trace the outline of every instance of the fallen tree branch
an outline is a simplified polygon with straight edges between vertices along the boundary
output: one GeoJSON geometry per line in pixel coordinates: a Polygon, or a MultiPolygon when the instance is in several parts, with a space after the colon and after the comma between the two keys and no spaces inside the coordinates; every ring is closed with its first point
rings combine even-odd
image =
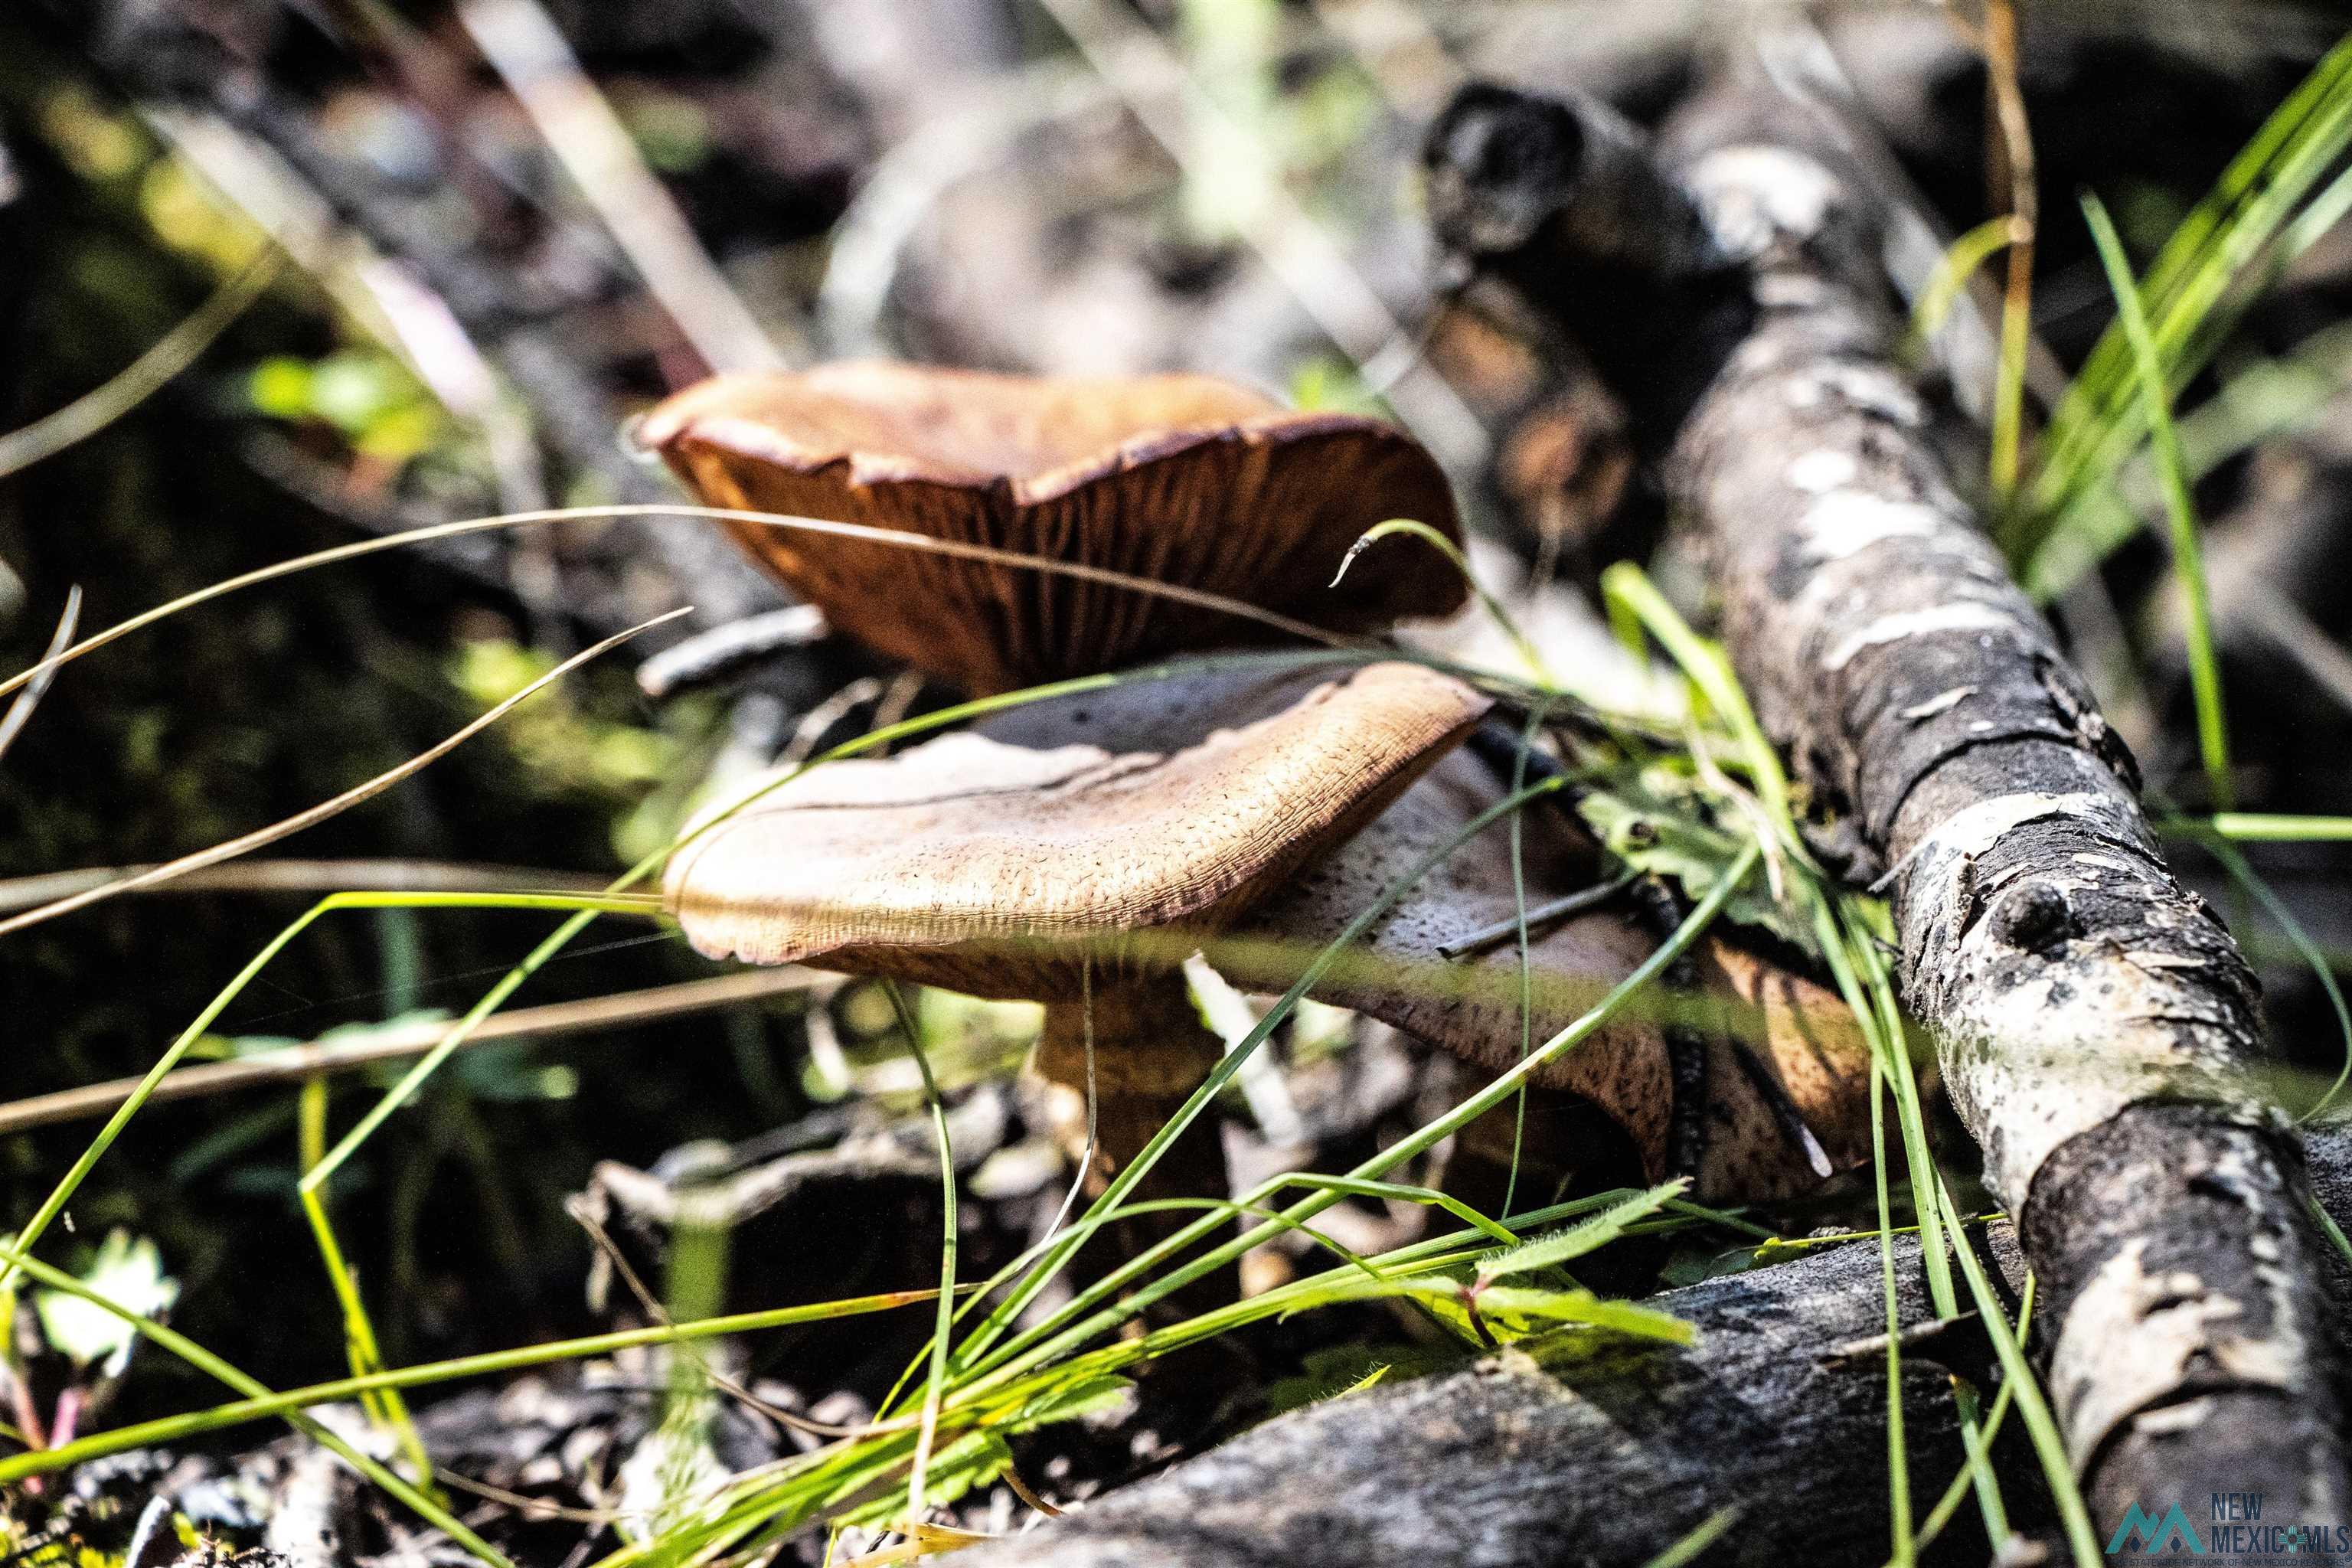
{"type": "MultiPolygon", "coordinates": [[[[637,1027],[702,1011],[752,1003],[810,988],[822,982],[809,971],[784,967],[739,973],[572,1002],[550,1004],[494,1015],[460,1043],[467,1047],[597,1030],[637,1027]]],[[[421,1058],[438,1047],[450,1032],[446,1018],[378,1027],[348,1043],[318,1040],[242,1058],[178,1068],[159,1079],[146,1103],[157,1104],[264,1086],[299,1082],[362,1067],[421,1058]]],[[[43,1125],[95,1118],[111,1112],[131,1097],[144,1079],[123,1078],[0,1103],[0,1137],[43,1125]]]]}
{"type": "Polygon", "coordinates": [[[1468,89],[1432,132],[1432,205],[1444,239],[1587,342],[1605,373],[1639,388],[1636,434],[1702,541],[1724,608],[1724,635],[1762,721],[1813,795],[1855,831],[1861,865],[1892,889],[1906,1002],[1936,1037],[1952,1100],[1985,1148],[1987,1184],[2016,1215],[2055,1326],[2048,1372],[2072,1460],[2106,1530],[2139,1503],[2215,1491],[2265,1489],[2283,1518],[2338,1521],[2352,1508],[2317,1237],[2295,1138],[2252,1079],[2264,1057],[2252,972],[2210,908],[2169,876],[2138,803],[2137,768],[1958,492],[1925,403],[1895,365],[1896,330],[1876,261],[1874,205],[1802,110],[1751,82],[1694,100],[1655,154],[1610,110],[1483,87],[1468,89]]]}

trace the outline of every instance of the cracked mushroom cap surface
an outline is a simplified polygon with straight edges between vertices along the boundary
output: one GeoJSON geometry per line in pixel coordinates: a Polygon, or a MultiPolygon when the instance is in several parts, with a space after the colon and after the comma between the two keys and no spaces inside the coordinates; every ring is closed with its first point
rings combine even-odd
{"type": "Polygon", "coordinates": [[[1053,1001],[1077,998],[1089,961],[1098,987],[1136,970],[1181,964],[1197,934],[1213,931],[1381,812],[1481,719],[1489,700],[1458,680],[1408,662],[1343,666],[1274,656],[1030,704],[885,759],[829,762],[777,785],[691,837],[666,871],[666,896],[693,944],[706,955],[883,974],[989,996],[1053,1001]]]}
{"type": "MultiPolygon", "coordinates": [[[[1335,632],[1362,632],[1461,608],[1467,585],[1421,548],[1401,541],[1376,547],[1331,586],[1348,548],[1365,529],[1393,517],[1413,518],[1459,542],[1459,520],[1444,477],[1427,452],[1397,427],[1355,416],[1290,411],[1251,391],[1202,375],[1166,374],[1111,380],[1052,379],[874,363],[719,377],[672,396],[641,420],[636,434],[708,504],[856,523],[1054,558],[1225,595],[1335,632]]],[[[949,682],[982,694],[1122,667],[1169,652],[1268,643],[1269,628],[1226,614],[1075,577],[750,523],[727,524],[742,547],[851,637],[949,682]]]]}

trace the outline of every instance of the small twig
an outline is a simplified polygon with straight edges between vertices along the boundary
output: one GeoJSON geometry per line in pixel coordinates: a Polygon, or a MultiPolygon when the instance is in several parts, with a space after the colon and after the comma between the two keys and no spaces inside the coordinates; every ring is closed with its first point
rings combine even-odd
{"type": "Polygon", "coordinates": [[[1437,952],[1449,961],[1481,954],[1516,937],[1523,926],[1531,937],[1580,913],[1598,908],[1612,900],[1633,882],[1635,874],[1628,871],[1609,881],[1563,896],[1527,910],[1523,921],[1517,916],[1497,921],[1448,943],[1438,944],[1437,952]]]}
{"type": "Polygon", "coordinates": [[[1825,1182],[1834,1175],[1837,1169],[1782,1085],[1748,1042],[1734,1034],[1725,1037],[1739,1066],[1774,1117],[1784,1137],[1801,1151],[1811,1170],[1825,1182]]]}
{"type": "Polygon", "coordinates": [[[1038,1512],[1049,1518],[1064,1517],[1066,1510],[1048,1501],[1026,1484],[1019,1473],[1017,1465],[1007,1462],[1001,1478],[1019,1500],[1038,1512]]]}
{"type": "Polygon", "coordinates": [[[856,708],[879,700],[885,693],[886,684],[879,676],[862,676],[848,682],[801,715],[791,740],[778,761],[782,765],[795,766],[812,757],[825,735],[856,708]]]}
{"type": "Polygon", "coordinates": [[[174,1510],[171,1498],[160,1492],[152,1498],[142,1511],[131,1542],[122,1556],[123,1568],[158,1568],[181,1557],[177,1537],[168,1531],[174,1510]]]}
{"type": "Polygon", "coordinates": [[[697,353],[713,371],[780,368],[787,362],[700,244],[667,192],[645,163],[619,117],[586,77],[559,29],[535,0],[463,0],[457,9],[460,22],[516,99],[654,297],[697,353]]]}
{"type": "Polygon", "coordinates": [[[1465,1282],[1458,1289],[1458,1300],[1479,1346],[1489,1353],[1498,1352],[1502,1347],[1485,1321],[1477,1304],[1480,1286],[1465,1282]]]}
{"type": "Polygon", "coordinates": [[[637,669],[636,682],[647,697],[657,699],[709,682],[772,653],[817,643],[831,634],[823,612],[815,605],[803,604],[777,608],[699,633],[648,658],[637,669]]]}
{"type": "MultiPolygon", "coordinates": [[[[905,721],[926,683],[926,679],[920,671],[910,668],[900,672],[892,679],[877,701],[868,732],[894,729],[905,721]]],[[[877,754],[888,755],[889,748],[886,746],[877,754]]]]}
{"type": "Polygon", "coordinates": [[[435,1467],[435,1479],[444,1485],[520,1512],[532,1520],[551,1520],[597,1526],[609,1526],[632,1518],[644,1517],[646,1510],[599,1510],[575,1508],[500,1488],[463,1475],[446,1467],[435,1467]]]}
{"type": "MultiPolygon", "coordinates": [[[[590,999],[521,1009],[488,1018],[466,1042],[468,1046],[625,1027],[807,990],[824,977],[794,966],[747,972],[590,999]]],[[[378,1029],[363,1041],[351,1044],[307,1043],[248,1058],[179,1068],[162,1079],[149,1097],[150,1103],[194,1099],[247,1089],[306,1081],[316,1077],[425,1055],[447,1033],[446,1021],[425,1021],[378,1029]]],[[[0,1104],[0,1135],[107,1114],[128,1100],[142,1080],[130,1077],[0,1104]]]]}
{"type": "Polygon", "coordinates": [[[2039,216],[2034,153],[2026,107],[2018,77],[2018,18],[2011,0],[1987,0],[1982,42],[1987,63],[1987,90],[1998,131],[1996,175],[2005,175],[2001,195],[2014,228],[2009,250],[2001,321],[2000,367],[1992,420],[1991,482],[1996,497],[2005,501],[2016,487],[2021,441],[2023,372],[2032,329],[2031,298],[2039,216]]]}

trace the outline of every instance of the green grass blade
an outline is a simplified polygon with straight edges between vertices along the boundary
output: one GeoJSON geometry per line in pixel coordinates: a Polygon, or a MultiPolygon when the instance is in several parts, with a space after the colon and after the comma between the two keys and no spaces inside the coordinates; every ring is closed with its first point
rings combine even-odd
{"type": "MultiPolygon", "coordinates": [[[[1517,959],[1520,1035],[1518,1054],[1522,1059],[1533,1051],[1533,971],[1526,889],[1524,815],[1514,813],[1507,825],[1513,897],[1514,942],[1517,959]]],[[[1524,1091],[1515,1098],[1510,1161],[1501,1206],[1507,1215],[1515,1205],[1522,1162],[1528,1097],[1524,1091]]],[[[1549,711],[1546,704],[1532,705],[1514,752],[1510,787],[1514,795],[1526,787],[1528,768],[1537,737],[1549,711]]]]}
{"type": "MultiPolygon", "coordinates": [[[[1981,1438],[1971,1446],[1968,1462],[1953,1479],[1920,1526],[1916,1544],[1922,1552],[1939,1536],[1968,1491],[1978,1466],[1987,1461],[1990,1446],[1997,1436],[2013,1403],[2014,1389],[2005,1380],[1995,1394],[1994,1401],[1982,1425],[1981,1438]]],[[[2024,1343],[2032,1319],[2035,1281],[2028,1275],[2014,1331],[2020,1343],[2024,1343]]]]}
{"type": "Polygon", "coordinates": [[[1886,1173],[1885,1127],[1885,1069],[1880,1055],[1874,1052],[1871,1061],[1873,1165],[1880,1225],[1879,1239],[1885,1317],[1887,1404],[1887,1452],[1891,1538],[1890,1563],[1896,1568],[1910,1568],[1916,1560],[1914,1512],[1910,1493],[1906,1440],[1905,1436],[1901,1375],[1901,1318],[1894,1250],[1890,1190],[1886,1173]]]}
{"type": "Polygon", "coordinates": [[[1992,1290],[1973,1247],[1960,1229],[1959,1216],[1940,1177],[1936,1184],[1938,1201],[1956,1238],[1955,1250],[1977,1308],[1991,1339],[2008,1386],[2015,1387],[2015,1401],[2058,1508],[2063,1530],[2078,1568],[2099,1568],[2102,1559],[2084,1501],[2051,1409],[1997,1294],[1992,1290]]]}
{"type": "Polygon", "coordinates": [[[1908,361],[1924,357],[1927,342],[1939,331],[1970,279],[1991,257],[2012,243],[2015,226],[2009,216],[1999,216],[1984,221],[1956,238],[1944,253],[1914,305],[1902,357],[1908,361]]]}
{"type": "Polygon", "coordinates": [[[1530,674],[1547,688],[1556,685],[1539,649],[1519,626],[1506,606],[1477,580],[1462,548],[1433,527],[1413,519],[1390,519],[1362,531],[1344,555],[1329,585],[1336,589],[1359,556],[1374,543],[1390,536],[1403,535],[1417,539],[1440,552],[1461,575],[1484,611],[1507,637],[1530,674]]]}
{"type": "MultiPolygon", "coordinates": [[[[2233,315],[2222,302],[2247,267],[2266,251],[2298,205],[2352,142],[2352,35],[2347,35],[2284,101],[2163,246],[2145,281],[2147,306],[2167,363],[2168,391],[2177,391],[2201,364],[2233,315]]],[[[2032,488],[2032,502],[2005,538],[2014,560],[2029,557],[2043,542],[2049,524],[2079,493],[2113,469],[2146,429],[2135,411],[2130,352],[2119,322],[2095,346],[2051,421],[2042,465],[2032,488]]]]}
{"type": "MultiPolygon", "coordinates": [[[[1512,1096],[1536,1072],[1580,1045],[1677,959],[1707,929],[1756,868],[1761,851],[1751,842],[1666,941],[1605,995],[1601,1002],[1559,1032],[1527,1059],[1500,1074],[1477,1094],[1347,1173],[1352,1178],[1377,1179],[1397,1164],[1425,1151],[1512,1096]]],[[[1171,1237],[1093,1286],[1046,1321],[999,1348],[980,1365],[965,1369],[979,1388],[1017,1373],[1117,1326],[1183,1285],[1236,1258],[1274,1234],[1273,1226],[1261,1226],[1141,1289],[1121,1304],[1071,1321],[1134,1283],[1148,1268],[1213,1231],[1214,1221],[1202,1221],[1171,1237]]],[[[1334,1193],[1309,1198],[1284,1212],[1295,1224],[1340,1200],[1334,1193]]],[[[1495,812],[1516,805],[1507,800],[1495,812]]]]}
{"type": "Polygon", "coordinates": [[[1735,1504],[1718,1510],[1675,1542],[1648,1560],[1643,1568],[1683,1568],[1718,1541],[1740,1517],[1741,1509],[1735,1504]]]}
{"type": "Polygon", "coordinates": [[[885,988],[920,1072],[934,1126],[941,1169],[944,1232],[941,1248],[940,1282],[930,1362],[910,1479],[906,1522],[909,1528],[921,1523],[926,1510],[925,1492],[926,1475],[936,1436],[940,1402],[946,1383],[950,1341],[953,1322],[959,1231],[957,1182],[945,1106],[923,1042],[920,1022],[897,982],[886,980],[885,988]]]}
{"type": "Polygon", "coordinates": [[[2200,528],[2189,487],[2166,374],[2121,243],[2101,203],[2087,193],[2083,198],[2084,210],[2114,294],[2135,362],[2170,526],[2174,559],[2186,597],[2188,649],[2201,756],[2213,806],[2226,813],[2233,803],[2219,663],[2214,644],[2200,528]]]}
{"type": "MultiPolygon", "coordinates": [[[[76,1296],[120,1319],[137,1334],[234,1390],[256,1399],[268,1399],[273,1393],[256,1379],[174,1331],[142,1315],[130,1311],[73,1277],[15,1248],[0,1244],[0,1260],[51,1289],[76,1296]]],[[[291,1409],[286,1413],[304,1433],[481,1561],[499,1568],[514,1568],[509,1560],[415,1486],[357,1449],[313,1417],[291,1409]]],[[[45,1456],[56,1459],[65,1449],[45,1456]]]]}
{"type": "Polygon", "coordinates": [[[2347,1238],[2345,1233],[2330,1213],[2314,1197],[2308,1202],[2311,1211],[2336,1249],[2347,1264],[2352,1264],[2352,1238],[2347,1238]]]}
{"type": "MultiPolygon", "coordinates": [[[[384,1363],[355,1277],[347,1263],[320,1197],[315,1191],[301,1190],[300,1202],[331,1281],[342,1320],[348,1363],[354,1376],[367,1376],[383,1370],[384,1363]]],[[[410,1413],[396,1389],[373,1392],[362,1401],[372,1420],[393,1435],[421,1487],[431,1487],[431,1463],[410,1413]]]]}
{"type": "MultiPolygon", "coordinates": [[[[418,1364],[275,1393],[263,1390],[243,1401],[91,1434],[63,1447],[0,1458],[0,1485],[120,1453],[183,1442],[242,1425],[390,1389],[406,1389],[510,1373],[565,1361],[613,1354],[656,1344],[682,1343],[867,1314],[932,1301],[936,1292],[918,1289],[621,1331],[418,1364]]],[[[23,1255],[0,1244],[0,1257],[23,1255]]]]}
{"type": "Polygon", "coordinates": [[[2206,823],[2213,834],[2236,842],[2352,842],[2352,816],[2294,816],[2246,813],[2215,813],[2206,823]]]}
{"type": "Polygon", "coordinates": [[[1688,1178],[1678,1178],[1643,1192],[1579,1225],[1528,1241],[1482,1258],[1476,1273],[1482,1282],[1544,1269],[1580,1258],[1622,1237],[1632,1224],[1660,1213],[1670,1200],[1681,1196],[1689,1185],[1688,1178]]]}
{"type": "MultiPolygon", "coordinates": [[[[1395,880],[1305,967],[1297,979],[1242,1041],[1231,1047],[1203,1082],[1096,1200],[1089,1213],[1124,1203],[1167,1148],[1235,1074],[1337,960],[1358,942],[1378,919],[1463,844],[1505,816],[1562,786],[1562,779],[1541,780],[1476,815],[1461,830],[1395,880]]],[[[1047,1255],[1021,1286],[975,1330],[957,1353],[958,1369],[966,1372],[1051,1280],[1075,1251],[1075,1244],[1066,1244],[1047,1255]]],[[[1064,1314],[1100,1295],[1111,1280],[1124,1281],[1136,1268],[1205,1235],[1213,1226],[1202,1221],[1162,1241],[1064,1308],[1064,1314]]],[[[1378,1176],[1388,1167],[1357,1170],[1350,1176],[1378,1176]]]]}

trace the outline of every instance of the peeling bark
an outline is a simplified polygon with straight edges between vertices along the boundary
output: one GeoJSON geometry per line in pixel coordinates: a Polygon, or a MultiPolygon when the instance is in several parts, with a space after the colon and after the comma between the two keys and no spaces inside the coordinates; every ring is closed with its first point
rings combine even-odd
{"type": "Polygon", "coordinates": [[[2213,1489],[2266,1489],[2294,1517],[2336,1521],[2352,1511],[2315,1233],[2296,1140],[2252,1079],[2264,1054],[2252,974],[2211,910],[2170,877],[2139,805],[2136,767],[1957,489],[1929,406],[1895,363],[1897,328],[1875,260],[1874,200],[1798,109],[1761,87],[1738,86],[1695,101],[1646,168],[1630,175],[1621,127],[1604,111],[1481,87],[1465,94],[1432,132],[1433,209],[1444,239],[1591,344],[1606,374],[1645,388],[1643,441],[1673,505],[1696,526],[1724,605],[1724,636],[1765,726],[1821,806],[1845,818],[1885,875],[1899,931],[1904,998],[1936,1037],[1952,1100],[1984,1148],[1988,1185],[2022,1223],[2026,1255],[2051,1291],[2052,1378],[2072,1456],[2108,1529],[2135,1502],[2213,1489]],[[1648,212],[1669,189],[1710,243],[1640,248],[1589,237],[1629,201],[1606,188],[1631,180],[1648,212]],[[1631,295],[1606,289],[1631,255],[1656,268],[1631,295]],[[1627,322],[1629,299],[1659,312],[1646,328],[1627,322]]]}

